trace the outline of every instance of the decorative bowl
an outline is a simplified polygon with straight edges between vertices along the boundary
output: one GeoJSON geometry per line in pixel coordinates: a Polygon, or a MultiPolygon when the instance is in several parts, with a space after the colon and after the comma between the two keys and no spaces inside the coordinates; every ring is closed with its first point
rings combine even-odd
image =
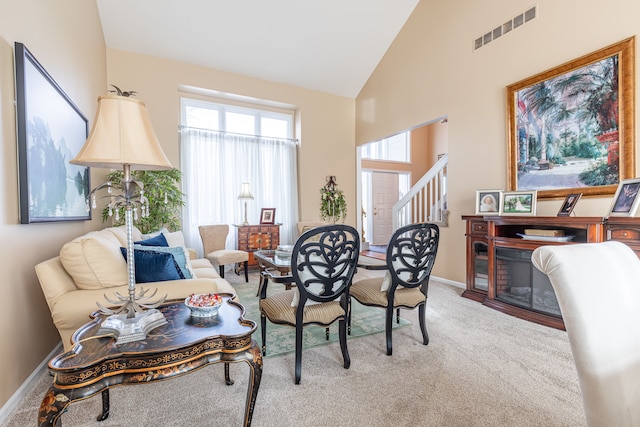
{"type": "Polygon", "coordinates": [[[185,305],[190,309],[192,317],[212,317],[216,316],[223,301],[222,297],[218,294],[209,293],[207,294],[192,294],[185,299],[185,305]]]}

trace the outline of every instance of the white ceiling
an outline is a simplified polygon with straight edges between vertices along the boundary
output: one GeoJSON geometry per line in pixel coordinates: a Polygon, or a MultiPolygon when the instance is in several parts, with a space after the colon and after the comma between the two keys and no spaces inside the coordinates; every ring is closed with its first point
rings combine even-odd
{"type": "Polygon", "coordinates": [[[420,0],[115,0],[96,0],[100,15],[107,47],[174,60],[347,97],[355,98],[420,0]]]}

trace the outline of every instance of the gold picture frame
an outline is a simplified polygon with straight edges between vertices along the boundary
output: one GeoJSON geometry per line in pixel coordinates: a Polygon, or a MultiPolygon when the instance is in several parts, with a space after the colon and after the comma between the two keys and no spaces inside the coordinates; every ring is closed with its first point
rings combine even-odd
{"type": "Polygon", "coordinates": [[[581,191],[585,196],[613,194],[622,180],[635,177],[635,36],[511,85],[507,86],[508,142],[508,191],[537,190],[539,198],[557,198],[581,191]]]}

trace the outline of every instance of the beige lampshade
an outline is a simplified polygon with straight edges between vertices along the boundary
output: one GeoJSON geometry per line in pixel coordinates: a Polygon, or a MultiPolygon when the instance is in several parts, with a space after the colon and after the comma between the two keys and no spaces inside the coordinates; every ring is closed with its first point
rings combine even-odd
{"type": "Polygon", "coordinates": [[[154,170],[171,169],[172,166],[163,151],[152,127],[146,106],[143,102],[133,98],[109,94],[98,98],[98,108],[95,120],[88,138],[78,154],[70,163],[85,166],[107,168],[120,168],[124,164],[129,164],[131,169],[146,170],[154,170]]]}
{"type": "Polygon", "coordinates": [[[239,200],[253,200],[254,198],[251,193],[249,187],[249,183],[245,181],[242,185],[240,194],[238,197],[239,200]]]}

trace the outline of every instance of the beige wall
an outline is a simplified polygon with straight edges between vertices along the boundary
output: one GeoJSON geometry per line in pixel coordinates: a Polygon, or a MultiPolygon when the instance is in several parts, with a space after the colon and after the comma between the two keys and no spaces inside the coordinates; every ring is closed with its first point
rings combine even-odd
{"type": "MultiPolygon", "coordinates": [[[[123,89],[137,90],[139,99],[146,101],[156,133],[169,159],[177,168],[180,164],[179,159],[178,131],[180,106],[179,101],[185,87],[194,87],[206,90],[286,104],[297,111],[298,118],[297,135],[300,141],[298,164],[300,219],[306,221],[319,221],[319,190],[325,183],[325,176],[335,175],[340,188],[344,190],[351,212],[355,212],[355,130],[353,125],[355,114],[355,100],[241,76],[210,69],[117,50],[108,50],[108,66],[109,82],[123,89]]],[[[346,223],[356,225],[356,217],[349,213],[346,223]]]]}
{"type": "MultiPolygon", "coordinates": [[[[640,29],[640,3],[632,0],[611,0],[604,8],[601,2],[574,0],[539,0],[538,18],[474,52],[472,48],[474,39],[535,4],[528,0],[491,0],[480,2],[469,0],[456,0],[448,2],[433,2],[421,1],[356,100],[356,144],[360,145],[444,116],[448,117],[449,189],[450,227],[444,228],[434,275],[461,282],[465,281],[465,249],[464,226],[460,215],[474,213],[475,190],[486,188],[506,188],[506,86],[528,77],[637,34],[640,29]]],[[[576,209],[578,215],[606,216],[611,201],[610,197],[582,198],[576,209]]],[[[561,200],[539,202],[537,214],[555,216],[561,204],[561,200]]]]}
{"type": "Polygon", "coordinates": [[[75,222],[19,225],[15,115],[14,102],[15,98],[13,48],[16,41],[23,43],[90,121],[95,113],[97,97],[106,88],[106,58],[104,42],[95,3],[91,1],[59,0],[55,1],[41,0],[3,1],[0,7],[0,137],[2,150],[0,156],[0,235],[3,243],[0,252],[0,270],[2,274],[0,289],[0,361],[0,406],[4,405],[18,388],[55,346],[60,339],[51,321],[50,314],[35,274],[34,265],[57,254],[64,242],[91,229],[99,228],[101,220],[75,222]]]}

